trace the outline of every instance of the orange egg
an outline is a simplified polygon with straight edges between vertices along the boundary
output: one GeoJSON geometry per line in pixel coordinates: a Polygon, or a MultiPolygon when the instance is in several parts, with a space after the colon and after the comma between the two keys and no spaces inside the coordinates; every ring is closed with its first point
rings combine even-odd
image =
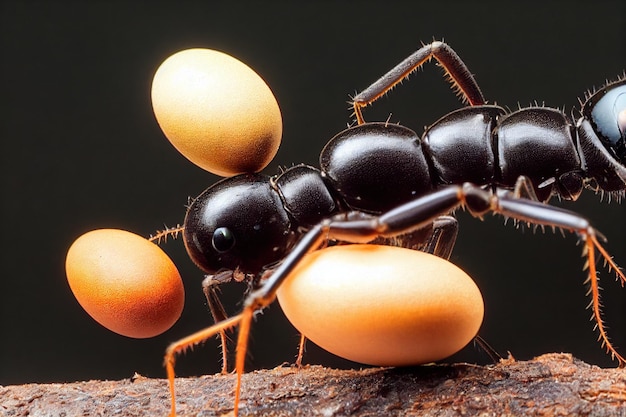
{"type": "Polygon", "coordinates": [[[153,337],[169,329],[181,315],[184,303],[184,288],[179,272],[168,256],[157,246],[143,237],[123,230],[101,229],[89,232],[81,236],[71,245],[66,258],[66,274],[70,288],[81,305],[97,322],[112,331],[128,337],[139,338],[153,337]]]}
{"type": "Polygon", "coordinates": [[[450,262],[426,253],[397,247],[373,245],[345,245],[326,248],[307,255],[278,290],[278,299],[283,310],[293,325],[310,340],[331,353],[356,362],[381,366],[404,366],[426,363],[443,359],[457,352],[474,338],[482,323],[484,308],[482,296],[474,281],[463,271],[450,262]]]}
{"type": "Polygon", "coordinates": [[[249,173],[261,171],[273,158],[279,147],[282,134],[282,119],[278,104],[271,90],[259,75],[242,62],[226,54],[214,50],[197,48],[180,51],[166,59],[157,70],[152,83],[152,104],[157,121],[166,136],[181,154],[203,169],[224,177],[242,173],[249,173]]]}

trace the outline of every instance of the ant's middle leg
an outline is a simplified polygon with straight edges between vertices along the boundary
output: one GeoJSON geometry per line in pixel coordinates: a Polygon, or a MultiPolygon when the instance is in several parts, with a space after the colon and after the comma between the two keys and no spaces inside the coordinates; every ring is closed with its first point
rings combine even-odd
{"type": "Polygon", "coordinates": [[[432,233],[424,248],[424,252],[429,253],[446,260],[449,260],[457,238],[458,232],[458,222],[456,218],[451,216],[439,216],[433,223],[433,228],[432,233]]]}
{"type": "MultiPolygon", "coordinates": [[[[448,260],[450,257],[455,244],[458,233],[458,221],[452,216],[447,215],[438,217],[431,223],[424,227],[407,233],[391,237],[382,238],[378,238],[370,242],[372,244],[380,244],[400,247],[432,254],[443,259],[448,260]]],[[[366,218],[373,218],[371,216],[363,217],[366,218]]]]}
{"type": "Polygon", "coordinates": [[[429,60],[434,58],[444,70],[453,87],[457,91],[463,102],[472,105],[480,105],[485,104],[485,99],[475,79],[465,64],[451,47],[439,40],[423,46],[393,68],[379,79],[353,98],[352,103],[358,125],[365,122],[362,113],[362,109],[377,100],[429,60]]]}
{"type": "Polygon", "coordinates": [[[514,186],[513,191],[513,196],[516,198],[524,198],[529,199],[535,201],[541,201],[538,197],[535,191],[531,180],[526,176],[521,175],[517,179],[514,186]]]}

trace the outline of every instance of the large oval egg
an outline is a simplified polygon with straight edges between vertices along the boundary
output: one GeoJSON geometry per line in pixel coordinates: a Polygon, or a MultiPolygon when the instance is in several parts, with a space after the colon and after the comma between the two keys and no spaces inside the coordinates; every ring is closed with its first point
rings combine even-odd
{"type": "Polygon", "coordinates": [[[426,363],[443,359],[459,351],[475,337],[483,321],[484,307],[482,296],[476,284],[464,271],[448,261],[426,253],[397,247],[358,244],[328,247],[308,254],[278,290],[278,300],[287,317],[296,328],[309,339],[331,353],[356,362],[380,366],[405,366],[426,363]]]}

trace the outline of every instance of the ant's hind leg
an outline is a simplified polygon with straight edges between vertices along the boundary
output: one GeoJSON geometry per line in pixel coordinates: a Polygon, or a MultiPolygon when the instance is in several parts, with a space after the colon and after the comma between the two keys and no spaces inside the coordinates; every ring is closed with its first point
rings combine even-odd
{"type": "Polygon", "coordinates": [[[584,268],[588,270],[588,276],[586,282],[590,286],[589,293],[591,300],[590,307],[592,311],[592,318],[595,322],[596,328],[599,333],[599,339],[606,350],[618,363],[620,367],[626,367],[626,358],[619,354],[609,339],[602,317],[602,306],[600,300],[600,288],[596,265],[596,250],[604,261],[608,270],[613,271],[622,284],[626,282],[626,276],[598,240],[599,234],[585,218],[576,213],[538,202],[505,195],[493,200],[490,210],[505,217],[509,217],[532,224],[549,226],[576,233],[583,242],[583,257],[588,258],[584,268]]]}
{"type": "Polygon", "coordinates": [[[364,121],[361,110],[383,96],[395,86],[424,64],[434,58],[444,70],[448,79],[464,103],[468,103],[473,106],[485,104],[485,99],[473,76],[463,61],[449,45],[439,41],[435,41],[423,46],[393,68],[379,79],[353,98],[352,103],[357,123],[362,125],[364,121]]]}

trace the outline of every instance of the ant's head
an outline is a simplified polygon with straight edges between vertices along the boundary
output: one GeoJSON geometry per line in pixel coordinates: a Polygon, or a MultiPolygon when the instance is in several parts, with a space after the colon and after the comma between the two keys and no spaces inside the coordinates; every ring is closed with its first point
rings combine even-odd
{"type": "Polygon", "coordinates": [[[590,121],[594,131],[607,150],[623,165],[626,165],[626,80],[622,80],[615,83],[609,84],[594,94],[586,100],[583,106],[583,114],[586,119],[590,121]]]}
{"type": "Polygon", "coordinates": [[[589,176],[595,180],[600,188],[607,191],[622,191],[626,189],[626,77],[615,82],[610,83],[587,98],[582,106],[582,117],[579,121],[578,126],[581,147],[589,176]]]}
{"type": "Polygon", "coordinates": [[[267,265],[282,259],[293,244],[295,237],[288,214],[284,208],[279,195],[273,187],[269,177],[259,174],[243,174],[221,180],[207,189],[190,204],[184,222],[184,242],[190,257],[199,268],[208,273],[213,273],[224,270],[237,271],[247,274],[257,274],[267,265]]]}

